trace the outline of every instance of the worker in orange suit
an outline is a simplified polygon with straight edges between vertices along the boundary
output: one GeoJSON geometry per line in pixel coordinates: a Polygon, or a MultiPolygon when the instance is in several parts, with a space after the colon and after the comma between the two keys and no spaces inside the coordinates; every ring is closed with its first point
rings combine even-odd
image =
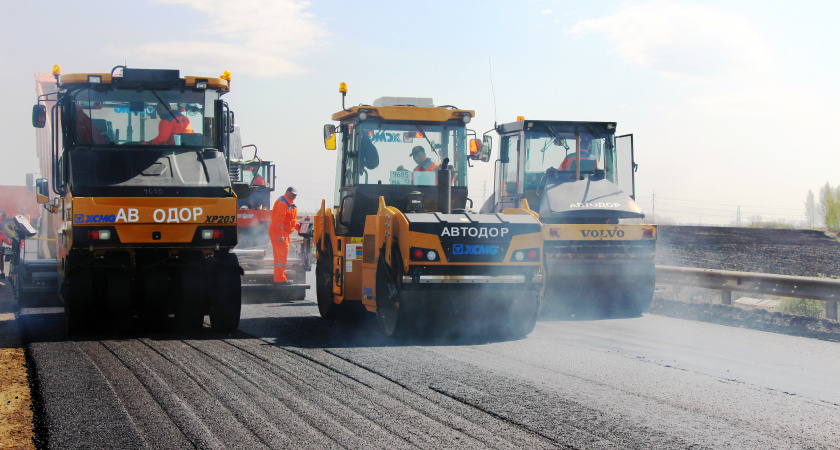
{"type": "Polygon", "coordinates": [[[149,144],[156,145],[175,145],[174,136],[178,134],[190,133],[194,133],[188,118],[181,114],[180,110],[172,110],[166,102],[156,104],[155,108],[160,119],[158,136],[150,141],[149,144]]]}
{"type": "Polygon", "coordinates": [[[283,196],[276,200],[272,210],[272,216],[269,228],[269,236],[271,240],[273,252],[274,272],[274,282],[282,284],[291,284],[287,279],[285,271],[290,244],[290,236],[294,230],[299,230],[300,225],[297,222],[297,208],[294,201],[297,196],[297,190],[293,187],[289,187],[283,196]]]}

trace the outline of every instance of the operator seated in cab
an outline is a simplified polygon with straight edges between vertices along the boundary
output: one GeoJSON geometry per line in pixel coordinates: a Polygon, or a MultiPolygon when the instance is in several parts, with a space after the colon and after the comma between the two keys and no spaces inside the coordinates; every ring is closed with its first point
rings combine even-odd
{"type": "Polygon", "coordinates": [[[174,110],[170,108],[169,104],[165,102],[156,104],[155,109],[160,119],[158,136],[148,142],[143,142],[144,144],[159,145],[175,145],[175,136],[179,134],[189,134],[194,133],[188,118],[181,113],[180,110],[174,110]]]}
{"type": "Polygon", "coordinates": [[[566,156],[562,163],[560,165],[558,169],[563,170],[574,171],[577,164],[578,159],[580,159],[581,170],[586,171],[596,169],[598,168],[598,163],[594,156],[590,153],[591,139],[582,137],[580,141],[580,158],[578,158],[574,152],[566,156]]]}
{"type": "MultiPolygon", "coordinates": [[[[426,156],[425,150],[419,145],[412,148],[410,155],[414,160],[417,165],[413,170],[416,171],[432,172],[439,168],[439,164],[426,156]]],[[[408,171],[402,164],[395,169],[398,171],[408,171]]]]}

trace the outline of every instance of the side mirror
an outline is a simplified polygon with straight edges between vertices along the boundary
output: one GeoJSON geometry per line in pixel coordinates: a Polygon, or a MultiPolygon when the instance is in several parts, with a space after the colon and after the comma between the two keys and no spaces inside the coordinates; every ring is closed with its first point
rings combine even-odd
{"type": "Polygon", "coordinates": [[[336,150],[336,130],[335,125],[331,124],[326,124],[328,125],[324,125],[324,136],[325,148],[328,150],[336,150]]]}
{"type": "Polygon", "coordinates": [[[270,191],[274,191],[275,189],[275,183],[276,179],[275,170],[275,166],[276,165],[272,164],[268,166],[268,173],[267,180],[266,180],[270,191]]]}
{"type": "Polygon", "coordinates": [[[33,127],[40,128],[44,128],[46,123],[46,106],[39,104],[33,106],[32,117],[32,121],[33,127]]]}
{"type": "Polygon", "coordinates": [[[483,140],[479,154],[478,158],[483,162],[489,162],[491,158],[492,144],[492,137],[488,135],[484,135],[483,140]]]}
{"type": "Polygon", "coordinates": [[[40,178],[35,180],[36,201],[40,204],[45,204],[49,202],[49,198],[48,183],[46,178],[40,178]]]}

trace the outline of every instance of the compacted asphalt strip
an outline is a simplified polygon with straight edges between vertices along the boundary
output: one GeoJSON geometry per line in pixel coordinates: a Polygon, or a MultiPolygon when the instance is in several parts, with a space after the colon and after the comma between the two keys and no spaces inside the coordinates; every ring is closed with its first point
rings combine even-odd
{"type": "Polygon", "coordinates": [[[278,302],[262,297],[244,306],[239,333],[221,336],[208,330],[192,334],[134,332],[123,336],[90,336],[67,341],[60,307],[23,310],[22,323],[37,370],[50,448],[288,448],[292,447],[393,448],[682,448],[686,447],[833,448],[840,446],[840,392],[834,381],[840,368],[840,344],[657,316],[610,320],[542,320],[527,339],[507,341],[485,336],[459,336],[418,341],[385,339],[376,329],[375,319],[368,317],[355,322],[335,322],[319,319],[314,301],[278,302]]]}

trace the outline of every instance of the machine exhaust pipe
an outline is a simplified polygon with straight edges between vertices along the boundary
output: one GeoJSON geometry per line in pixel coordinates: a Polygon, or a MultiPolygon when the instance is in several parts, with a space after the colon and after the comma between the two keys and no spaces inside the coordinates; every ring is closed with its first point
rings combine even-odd
{"type": "Polygon", "coordinates": [[[438,209],[440,213],[447,214],[451,214],[451,184],[452,170],[449,165],[449,158],[444,158],[437,174],[438,209]]]}

